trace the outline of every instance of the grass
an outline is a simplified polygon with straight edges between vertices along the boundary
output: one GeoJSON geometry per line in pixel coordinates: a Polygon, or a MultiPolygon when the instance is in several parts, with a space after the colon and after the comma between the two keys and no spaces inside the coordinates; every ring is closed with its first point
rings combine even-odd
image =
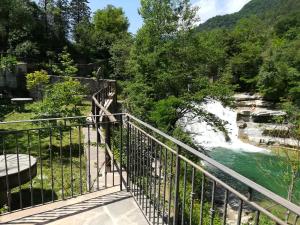
{"type": "MultiPolygon", "coordinates": [[[[62,128],[51,128],[51,142],[50,139],[50,128],[38,123],[34,123],[24,122],[24,123],[0,125],[0,131],[8,131],[17,130],[20,132],[7,134],[3,136],[4,147],[6,154],[15,154],[18,150],[20,154],[30,154],[37,159],[37,174],[32,181],[32,190],[31,187],[31,182],[21,185],[22,201],[22,207],[28,207],[32,203],[34,205],[54,200],[71,197],[73,195],[79,195],[82,186],[82,193],[87,192],[86,171],[86,158],[84,152],[84,136],[81,129],[77,126],[73,125],[65,127],[63,123],[57,123],[62,128]],[[33,198],[33,202],[31,202],[31,193],[33,198]],[[81,169],[81,177],[80,174],[80,167],[81,169]],[[53,194],[52,191],[52,184],[53,186],[53,194]]],[[[27,104],[23,112],[13,111],[3,116],[4,121],[16,121],[33,119],[34,115],[30,109],[31,105],[27,104]]],[[[20,208],[20,189],[17,187],[11,190],[11,209],[14,210],[20,208]]],[[[90,103],[86,101],[79,107],[82,115],[87,115],[90,110],[90,103]]],[[[4,212],[6,207],[2,207],[2,212],[4,212]]]]}

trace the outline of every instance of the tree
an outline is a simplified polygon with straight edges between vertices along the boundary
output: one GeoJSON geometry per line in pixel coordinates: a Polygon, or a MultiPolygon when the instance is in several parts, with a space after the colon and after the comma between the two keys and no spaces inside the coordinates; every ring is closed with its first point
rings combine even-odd
{"type": "Polygon", "coordinates": [[[1,30],[0,41],[1,42],[0,47],[0,51],[9,51],[14,54],[15,47],[23,43],[30,43],[34,45],[37,39],[40,38],[40,21],[39,16],[40,10],[35,3],[28,0],[15,0],[7,1],[5,0],[0,6],[0,26],[1,30]],[[32,34],[36,34],[33,36],[32,34]]]}
{"type": "Polygon", "coordinates": [[[68,0],[57,0],[53,9],[53,28],[55,36],[55,37],[59,42],[63,47],[67,42],[69,30],[69,15],[68,0]]]}
{"type": "Polygon", "coordinates": [[[63,82],[56,83],[47,87],[45,97],[42,102],[35,103],[33,107],[33,111],[35,112],[35,118],[57,118],[62,117],[77,116],[81,115],[79,110],[77,106],[82,102],[85,91],[85,87],[80,84],[80,82],[72,79],[69,79],[63,82]]]}
{"type": "Polygon", "coordinates": [[[256,91],[257,77],[259,69],[262,64],[263,60],[261,54],[264,50],[267,37],[268,33],[266,28],[262,21],[255,17],[251,17],[249,18],[240,20],[234,29],[230,34],[227,41],[228,48],[227,49],[229,57],[230,55],[229,69],[232,75],[234,83],[239,85],[239,89],[242,91],[256,91]]]}
{"type": "MultiPolygon", "coordinates": [[[[111,38],[113,38],[112,42],[122,34],[128,30],[129,24],[128,20],[122,8],[117,8],[111,5],[107,5],[104,9],[98,10],[95,13],[93,19],[93,23],[95,27],[95,31],[105,36],[109,34],[111,38]]],[[[106,41],[109,41],[109,37],[108,36],[106,41]]]]}
{"type": "Polygon", "coordinates": [[[258,78],[258,85],[261,92],[267,98],[274,101],[279,101],[283,99],[288,99],[296,104],[300,107],[300,99],[299,101],[300,93],[299,87],[300,83],[300,68],[298,63],[300,62],[299,51],[297,50],[300,43],[300,38],[293,41],[289,40],[279,39],[274,39],[271,45],[268,50],[264,54],[264,62],[260,70],[258,78]]]}
{"type": "Polygon", "coordinates": [[[51,19],[52,14],[52,10],[54,6],[54,0],[39,0],[39,4],[43,12],[44,31],[46,36],[48,37],[49,31],[49,22],[51,19]]]}
{"type": "Polygon", "coordinates": [[[131,75],[131,83],[125,88],[126,102],[132,112],[156,125],[162,129],[173,130],[176,122],[180,117],[180,113],[170,113],[180,109],[194,109],[195,102],[200,103],[204,101],[208,97],[228,101],[231,94],[229,82],[223,76],[223,72],[221,66],[225,64],[226,60],[226,52],[222,47],[223,43],[222,39],[215,44],[214,41],[223,35],[221,32],[215,32],[208,35],[198,34],[194,33],[193,27],[194,23],[197,19],[196,14],[196,9],[191,6],[190,1],[184,0],[180,1],[164,0],[160,1],[148,0],[143,0],[139,11],[144,21],[143,27],[138,32],[134,44],[130,53],[130,58],[126,62],[127,74],[131,75]],[[161,115],[165,111],[171,112],[164,117],[165,120],[162,124],[157,115],[161,115]],[[210,83],[209,76],[216,76],[216,81],[210,83]],[[205,40],[211,37],[215,38],[211,40],[205,40]],[[166,103],[166,109],[162,106],[166,103]],[[213,74],[215,70],[218,74],[213,74]]]}
{"type": "Polygon", "coordinates": [[[127,30],[129,26],[128,20],[122,8],[117,8],[109,4],[106,8],[96,11],[92,21],[94,28],[93,39],[95,50],[95,57],[99,58],[105,61],[103,66],[104,68],[106,78],[113,72],[112,64],[109,63],[112,56],[111,53],[115,50],[112,50],[113,46],[117,47],[118,43],[125,47],[129,42],[130,38],[127,30]]]}
{"type": "Polygon", "coordinates": [[[91,21],[86,20],[82,20],[76,27],[76,28],[73,34],[75,38],[76,41],[74,45],[75,48],[78,56],[82,59],[86,61],[92,60],[95,54],[95,45],[93,40],[94,28],[93,24],[89,22],[91,21]]]}
{"type": "Polygon", "coordinates": [[[40,71],[36,71],[32,73],[27,74],[26,77],[26,86],[28,90],[36,91],[38,95],[38,99],[42,99],[43,97],[43,91],[45,87],[49,82],[49,77],[46,71],[42,70],[40,71]]]}
{"type": "Polygon", "coordinates": [[[67,51],[67,48],[65,47],[62,52],[58,55],[59,63],[57,64],[52,65],[52,69],[55,74],[62,76],[75,76],[78,71],[78,70],[74,64],[74,62],[70,55],[67,51]]]}
{"type": "Polygon", "coordinates": [[[127,80],[130,76],[130,74],[127,74],[126,65],[127,67],[127,60],[129,59],[130,53],[133,43],[133,38],[128,34],[124,34],[123,37],[115,41],[111,46],[109,50],[109,52],[111,56],[109,60],[110,65],[112,69],[111,78],[115,79],[119,81],[127,80]]]}
{"type": "MultiPolygon", "coordinates": [[[[78,24],[82,21],[89,21],[91,12],[89,7],[88,4],[89,3],[88,0],[71,0],[70,5],[70,17],[73,34],[74,34],[78,24]]],[[[74,38],[77,42],[77,38],[75,35],[74,38]]]]}

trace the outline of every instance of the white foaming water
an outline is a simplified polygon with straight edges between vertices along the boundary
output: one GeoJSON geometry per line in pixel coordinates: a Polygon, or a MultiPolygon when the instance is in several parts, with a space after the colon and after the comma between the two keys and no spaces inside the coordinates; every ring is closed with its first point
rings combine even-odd
{"type": "Polygon", "coordinates": [[[203,147],[209,150],[220,147],[235,150],[249,152],[267,152],[266,149],[261,148],[242,142],[238,137],[237,113],[233,109],[228,107],[224,107],[221,102],[214,100],[209,100],[205,103],[197,107],[214,115],[218,118],[226,122],[225,129],[227,130],[230,140],[227,142],[224,133],[216,128],[209,124],[198,116],[191,112],[186,113],[179,121],[180,125],[184,131],[190,134],[195,144],[203,147]]]}

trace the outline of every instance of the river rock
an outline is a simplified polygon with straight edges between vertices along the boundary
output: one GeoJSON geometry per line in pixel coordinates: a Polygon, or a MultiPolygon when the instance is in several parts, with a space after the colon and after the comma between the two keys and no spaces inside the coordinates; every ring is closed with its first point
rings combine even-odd
{"type": "Polygon", "coordinates": [[[268,108],[273,106],[273,103],[259,99],[260,100],[255,100],[237,101],[236,104],[237,107],[246,107],[250,108],[255,107],[264,108],[268,108]]]}
{"type": "Polygon", "coordinates": [[[247,127],[247,123],[243,121],[239,121],[238,123],[238,127],[241,129],[245,129],[247,127]]]}
{"type": "Polygon", "coordinates": [[[264,110],[262,111],[256,111],[252,113],[252,120],[257,123],[266,123],[271,122],[273,121],[275,117],[281,116],[285,116],[286,114],[286,113],[282,111],[268,110],[264,110]]]}
{"type": "Polygon", "coordinates": [[[251,111],[249,110],[238,110],[237,115],[237,121],[241,121],[248,122],[250,121],[251,111]]]}
{"type": "Polygon", "coordinates": [[[237,102],[244,101],[257,100],[261,100],[262,98],[262,96],[258,94],[241,93],[240,93],[238,94],[236,94],[235,93],[234,98],[237,102]]]}

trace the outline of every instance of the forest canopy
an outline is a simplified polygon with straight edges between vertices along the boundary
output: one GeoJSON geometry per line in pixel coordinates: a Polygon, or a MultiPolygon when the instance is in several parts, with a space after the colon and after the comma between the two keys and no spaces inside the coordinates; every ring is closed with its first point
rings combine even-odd
{"type": "Polygon", "coordinates": [[[129,22],[122,8],[109,5],[92,13],[87,0],[41,0],[37,3],[30,0],[3,0],[0,5],[0,50],[3,58],[9,54],[22,61],[39,64],[38,70],[43,69],[59,75],[75,76],[78,70],[72,64],[101,62],[101,77],[118,79],[126,107],[131,112],[167,131],[173,130],[177,120],[186,109],[192,109],[195,102],[201,103],[209,97],[217,99],[229,105],[234,91],[259,92],[268,99],[276,103],[290,103],[297,108],[300,104],[300,33],[299,0],[252,0],[238,13],[214,18],[197,27],[200,19],[197,15],[197,8],[193,6],[189,0],[141,0],[140,14],[144,23],[135,35],[128,32],[129,22]],[[65,67],[70,68],[68,74],[64,74],[65,67]],[[64,62],[71,62],[72,68],[64,62]]]}

